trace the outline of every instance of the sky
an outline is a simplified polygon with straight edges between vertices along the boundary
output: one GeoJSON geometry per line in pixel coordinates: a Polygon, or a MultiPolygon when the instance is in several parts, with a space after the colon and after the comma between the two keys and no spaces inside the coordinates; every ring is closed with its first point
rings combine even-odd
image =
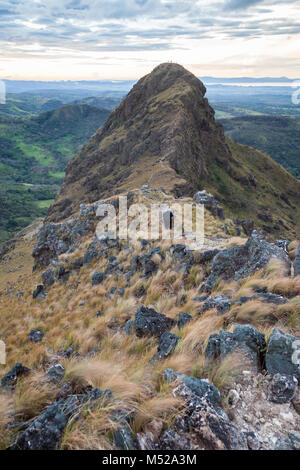
{"type": "Polygon", "coordinates": [[[263,76],[300,78],[300,1],[266,0],[75,0],[16,0],[0,1],[0,78],[38,80],[73,80],[136,79],[148,73],[160,63],[170,61],[179,63],[198,76],[233,77],[249,76],[254,78],[263,76]]]}

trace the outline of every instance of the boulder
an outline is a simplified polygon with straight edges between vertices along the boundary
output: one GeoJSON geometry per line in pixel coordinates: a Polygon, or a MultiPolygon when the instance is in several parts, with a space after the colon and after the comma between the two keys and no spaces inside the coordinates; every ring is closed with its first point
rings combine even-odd
{"type": "Polygon", "coordinates": [[[228,297],[222,294],[214,296],[211,296],[206,299],[201,307],[200,312],[203,313],[208,310],[216,308],[218,313],[222,314],[226,312],[230,309],[231,303],[228,297]]]}
{"type": "Polygon", "coordinates": [[[58,446],[64,430],[67,425],[68,421],[78,413],[79,408],[83,405],[91,406],[92,401],[99,406],[112,396],[110,390],[103,391],[97,388],[92,390],[87,394],[82,396],[75,395],[63,400],[56,401],[47,408],[33,421],[28,424],[24,432],[18,438],[16,443],[11,450],[55,450],[58,446]]]}
{"type": "Polygon", "coordinates": [[[55,281],[55,272],[53,268],[51,268],[43,272],[41,276],[42,278],[43,285],[46,287],[51,286],[55,281]]]}
{"type": "Polygon", "coordinates": [[[188,323],[193,320],[193,317],[189,314],[185,312],[183,312],[178,315],[177,324],[178,328],[181,329],[188,323]]]}
{"type": "Polygon", "coordinates": [[[203,191],[198,191],[194,196],[194,200],[195,200],[197,204],[204,205],[205,208],[209,210],[212,214],[222,219],[225,219],[224,209],[221,206],[219,202],[215,199],[213,195],[209,193],[205,190],[201,190],[203,191]]]}
{"type": "Polygon", "coordinates": [[[92,285],[93,286],[101,284],[105,278],[105,277],[104,273],[100,272],[94,272],[91,277],[92,285]]]}
{"type": "Polygon", "coordinates": [[[48,223],[43,225],[38,234],[38,239],[37,244],[33,250],[32,255],[34,259],[34,265],[33,270],[49,265],[51,259],[56,259],[60,254],[65,253],[85,236],[87,236],[95,227],[96,221],[95,219],[74,217],[74,218],[61,224],[56,224],[48,223]]]}
{"type": "Polygon", "coordinates": [[[295,396],[298,383],[298,380],[293,376],[288,376],[279,374],[275,374],[272,378],[269,389],[269,395],[268,399],[273,402],[278,403],[287,403],[293,400],[295,396]]]}
{"type": "Polygon", "coordinates": [[[220,330],[219,334],[212,334],[209,339],[205,354],[207,359],[213,360],[218,358],[223,359],[229,354],[235,352],[239,352],[246,356],[255,371],[260,369],[262,362],[262,354],[266,347],[265,336],[254,327],[251,325],[237,325],[234,329],[233,333],[222,330],[220,330]]]}
{"type": "Polygon", "coordinates": [[[43,338],[44,334],[42,331],[36,329],[32,329],[27,336],[28,340],[29,340],[36,343],[41,342],[43,338]]]}
{"type": "Polygon", "coordinates": [[[151,335],[159,337],[166,331],[172,328],[175,324],[174,320],[156,311],[152,308],[148,308],[142,305],[140,306],[135,315],[134,324],[134,328],[137,336],[140,337],[146,335],[151,335]]]}
{"type": "Polygon", "coordinates": [[[20,363],[16,363],[10,371],[6,373],[4,377],[1,380],[1,386],[4,388],[13,388],[16,384],[19,377],[29,373],[30,369],[24,366],[20,363]]]}
{"type": "Polygon", "coordinates": [[[163,378],[166,383],[171,383],[178,379],[182,383],[192,392],[198,397],[203,398],[209,402],[213,406],[220,406],[221,402],[221,396],[217,388],[212,384],[206,380],[199,379],[195,377],[177,373],[170,369],[166,369],[163,374],[163,378]]]}
{"type": "Polygon", "coordinates": [[[177,345],[180,338],[174,334],[171,333],[166,331],[160,338],[158,346],[158,350],[151,360],[151,362],[158,360],[164,359],[170,355],[175,349],[177,345]]]}
{"type": "Polygon", "coordinates": [[[117,429],[114,431],[113,436],[116,448],[119,450],[137,450],[139,447],[138,441],[133,433],[130,425],[130,421],[132,417],[132,413],[128,410],[124,409],[117,409],[112,412],[111,417],[112,420],[117,423],[117,429]]]}
{"type": "Polygon", "coordinates": [[[173,392],[174,396],[185,401],[185,407],[181,419],[176,421],[176,431],[189,431],[193,436],[193,440],[197,439],[199,445],[203,448],[203,446],[208,450],[248,450],[248,446],[246,436],[233,425],[226,414],[220,406],[215,406],[208,400],[204,397],[197,396],[185,383],[181,383],[173,392]]]}
{"type": "Polygon", "coordinates": [[[60,382],[64,376],[65,374],[65,369],[63,365],[59,363],[57,363],[49,368],[46,373],[46,374],[51,382],[60,382]]]}
{"type": "Polygon", "coordinates": [[[44,285],[38,285],[34,291],[33,291],[32,295],[33,299],[38,298],[43,299],[45,296],[44,285]]]}
{"type": "Polygon", "coordinates": [[[300,276],[300,245],[299,243],[298,248],[296,254],[296,256],[293,264],[294,270],[294,275],[296,276],[300,276]]]}
{"type": "Polygon", "coordinates": [[[277,328],[272,330],[269,340],[266,355],[266,368],[269,374],[273,375],[278,373],[284,375],[289,375],[294,376],[298,379],[300,379],[300,338],[287,334],[277,328]]]}
{"type": "Polygon", "coordinates": [[[229,280],[233,279],[237,281],[250,276],[258,270],[265,267],[273,257],[281,260],[289,267],[290,263],[286,253],[279,247],[266,241],[255,235],[249,238],[245,245],[239,246],[234,246],[224,250],[217,254],[213,260],[211,267],[211,272],[202,289],[203,290],[211,291],[218,279],[229,280]]]}
{"type": "Polygon", "coordinates": [[[203,252],[198,255],[198,262],[201,263],[206,263],[211,261],[220,251],[219,249],[215,249],[211,250],[207,250],[203,252]]]}
{"type": "Polygon", "coordinates": [[[152,260],[150,255],[145,254],[140,256],[139,255],[135,255],[131,260],[130,265],[130,271],[132,275],[136,273],[138,271],[144,271],[145,278],[150,276],[157,270],[157,266],[152,260]]]}

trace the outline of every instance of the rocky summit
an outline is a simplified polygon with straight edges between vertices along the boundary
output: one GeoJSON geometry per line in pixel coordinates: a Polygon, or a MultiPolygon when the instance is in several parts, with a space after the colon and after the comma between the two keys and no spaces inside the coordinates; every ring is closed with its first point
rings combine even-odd
{"type": "Polygon", "coordinates": [[[20,450],[191,450],[300,450],[300,296],[299,183],[265,154],[226,139],[205,96],[205,87],[198,79],[179,65],[168,63],[159,66],[138,82],[106,122],[70,163],[64,184],[46,219],[29,226],[2,248],[0,255],[0,351],[0,449],[20,450]],[[100,211],[109,203],[119,219],[122,209],[117,195],[126,196],[129,204],[138,204],[148,210],[154,205],[163,205],[159,217],[162,228],[170,230],[170,238],[148,237],[148,225],[141,227],[137,238],[111,238],[111,230],[98,230],[104,214],[100,211]],[[175,205],[182,209],[187,205],[195,212],[204,205],[204,238],[191,243],[189,230],[174,238],[176,219],[175,205]]]}

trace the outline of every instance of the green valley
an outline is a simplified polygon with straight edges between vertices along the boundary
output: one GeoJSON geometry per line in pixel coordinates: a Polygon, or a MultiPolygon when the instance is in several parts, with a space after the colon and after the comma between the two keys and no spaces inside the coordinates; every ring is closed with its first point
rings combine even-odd
{"type": "Polygon", "coordinates": [[[67,163],[70,159],[91,136],[98,130],[108,117],[109,110],[85,104],[64,105],[64,106],[41,114],[24,118],[0,118],[0,182],[1,186],[0,195],[1,212],[0,221],[0,243],[4,242],[35,219],[45,215],[55,196],[64,178],[64,171],[67,163]]]}

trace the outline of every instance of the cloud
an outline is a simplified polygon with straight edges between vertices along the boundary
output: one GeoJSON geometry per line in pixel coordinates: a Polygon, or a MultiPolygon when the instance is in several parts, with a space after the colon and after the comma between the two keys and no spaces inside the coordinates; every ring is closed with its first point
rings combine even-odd
{"type": "Polygon", "coordinates": [[[230,1],[226,1],[224,7],[225,10],[237,10],[246,9],[257,4],[262,3],[265,1],[263,0],[228,0],[230,1]]]}

